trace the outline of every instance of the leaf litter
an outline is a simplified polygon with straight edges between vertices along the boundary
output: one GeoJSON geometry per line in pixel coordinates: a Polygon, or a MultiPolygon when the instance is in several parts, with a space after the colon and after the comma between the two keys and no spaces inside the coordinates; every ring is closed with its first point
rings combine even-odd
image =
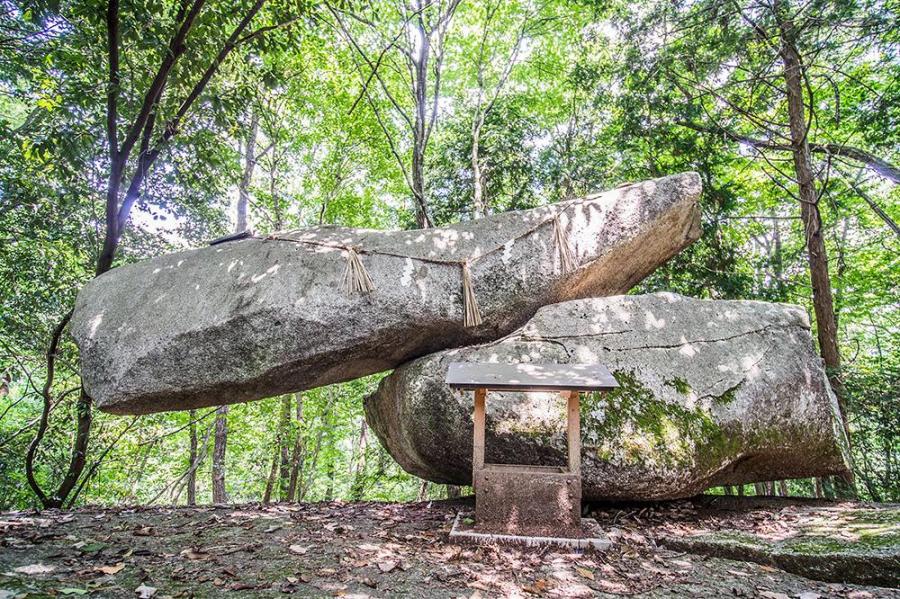
{"type": "MultiPolygon", "coordinates": [[[[888,589],[816,582],[769,567],[670,551],[656,545],[653,532],[660,515],[650,510],[617,509],[597,516],[614,543],[606,553],[572,553],[548,547],[530,549],[496,546],[460,546],[447,543],[447,535],[458,510],[471,510],[471,501],[456,500],[402,504],[380,503],[255,504],[188,508],[89,508],[71,511],[21,512],[0,514],[0,585],[0,597],[33,594],[146,598],[208,596],[231,592],[237,597],[276,597],[287,593],[301,596],[406,597],[576,597],[628,595],[714,597],[847,597],[875,599],[897,595],[888,589]]],[[[665,522],[685,526],[692,520],[689,512],[677,512],[665,522]]]]}

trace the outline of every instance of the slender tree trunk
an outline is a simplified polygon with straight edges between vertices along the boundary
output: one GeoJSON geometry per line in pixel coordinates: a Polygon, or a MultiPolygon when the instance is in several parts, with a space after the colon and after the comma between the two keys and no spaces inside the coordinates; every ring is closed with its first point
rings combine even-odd
{"type": "Polygon", "coordinates": [[[276,442],[269,472],[262,502],[265,504],[269,503],[273,494],[280,455],[280,451],[278,443],[276,442]]]}
{"type": "Polygon", "coordinates": [[[197,454],[198,444],[196,424],[196,410],[189,410],[189,417],[190,422],[189,427],[189,472],[187,478],[187,504],[190,506],[196,506],[196,470],[192,467],[197,461],[197,454]]]}
{"type": "Polygon", "coordinates": [[[300,393],[296,393],[296,428],[291,460],[290,477],[287,496],[287,501],[295,501],[297,496],[298,482],[301,476],[305,450],[302,431],[303,409],[303,395],[300,393]]]}
{"type": "MultiPolygon", "coordinates": [[[[329,442],[331,451],[329,451],[327,457],[328,461],[326,467],[327,486],[325,492],[325,500],[330,501],[334,499],[335,491],[336,466],[335,464],[334,439],[330,437],[329,442]]],[[[326,407],[325,418],[326,428],[330,431],[334,424],[334,406],[330,400],[326,407]]]]}
{"type": "Polygon", "coordinates": [[[361,501],[364,495],[365,488],[366,460],[366,455],[368,442],[367,433],[367,423],[363,416],[360,426],[360,432],[357,445],[356,460],[352,475],[351,500],[356,501],[361,501]]]}
{"type": "Polygon", "coordinates": [[[226,503],[227,499],[225,484],[226,467],[225,460],[227,441],[227,416],[229,409],[227,405],[218,407],[216,412],[212,472],[212,481],[213,503],[217,504],[226,503]]]}
{"type": "Polygon", "coordinates": [[[324,422],[320,425],[316,434],[316,439],[311,458],[310,466],[305,481],[300,488],[298,492],[298,501],[302,501],[306,496],[309,490],[312,486],[315,480],[325,429],[329,427],[329,418],[328,418],[333,400],[330,389],[326,393],[327,403],[322,417],[324,422]]]}
{"type": "Polygon", "coordinates": [[[11,381],[11,376],[8,370],[0,377],[0,399],[3,399],[9,395],[9,385],[11,381]]]}
{"type": "Polygon", "coordinates": [[[801,219],[804,225],[819,349],[826,366],[830,383],[838,399],[843,426],[849,440],[850,435],[844,398],[844,390],[840,375],[841,360],[837,340],[837,326],[833,303],[827,256],[819,207],[819,199],[815,184],[809,145],[805,103],[803,94],[804,80],[803,66],[796,45],[796,30],[788,15],[790,8],[783,0],[775,0],[774,7],[780,30],[780,51],[786,88],[793,161],[801,205],[801,219]]]}
{"type": "Polygon", "coordinates": [[[473,208],[472,215],[473,219],[477,219],[487,215],[487,209],[483,195],[483,181],[480,156],[480,136],[483,123],[483,116],[480,112],[475,117],[473,122],[472,135],[471,164],[473,176],[473,208]]]}
{"type": "Polygon", "coordinates": [[[422,480],[419,491],[417,497],[417,501],[424,501],[428,496],[428,490],[429,482],[426,480],[422,480]]]}
{"type": "Polygon", "coordinates": [[[723,488],[723,492],[724,494],[729,496],[734,495],[734,489],[732,485],[724,485],[723,488]]]}
{"type": "Polygon", "coordinates": [[[297,501],[303,501],[306,497],[309,490],[315,481],[315,477],[317,470],[323,437],[324,427],[320,427],[317,433],[316,440],[311,456],[312,458],[305,479],[298,490],[297,501]]]}
{"type": "MultiPolygon", "coordinates": [[[[127,501],[130,503],[138,503],[137,492],[137,488],[146,471],[146,465],[150,455],[154,447],[154,444],[150,444],[142,451],[139,462],[133,467],[129,476],[131,483],[127,501]]],[[[138,434],[141,434],[139,430],[138,434]]]]}
{"type": "Polygon", "coordinates": [[[239,186],[239,195],[237,207],[236,232],[242,232],[248,228],[248,221],[247,216],[249,204],[249,190],[257,160],[256,153],[256,141],[258,133],[258,115],[254,110],[251,114],[251,121],[250,128],[245,146],[244,166],[242,176],[239,186]]]}
{"type": "Polygon", "coordinates": [[[446,495],[447,499],[453,499],[460,498],[462,494],[462,487],[455,485],[445,485],[446,495]]]}
{"type": "Polygon", "coordinates": [[[413,197],[416,205],[416,218],[417,224],[420,229],[431,228],[431,223],[427,211],[427,204],[425,188],[424,163],[424,147],[421,141],[415,141],[414,146],[412,168],[413,197]]]}
{"type": "Polygon", "coordinates": [[[415,120],[412,165],[412,191],[416,209],[416,217],[418,228],[425,229],[431,226],[427,210],[427,204],[425,186],[425,168],[424,113],[420,114],[420,108],[424,112],[424,96],[420,101],[417,94],[417,106],[415,120]]]}
{"type": "MultiPolygon", "coordinates": [[[[212,475],[212,481],[213,503],[224,503],[228,502],[225,483],[226,469],[225,465],[227,442],[227,416],[229,409],[226,404],[218,408],[216,412],[212,475]]],[[[247,213],[249,201],[249,188],[256,162],[255,152],[258,127],[258,116],[254,113],[251,118],[251,126],[245,150],[245,162],[239,189],[235,232],[243,232],[247,227],[247,213]]]]}
{"type": "Polygon", "coordinates": [[[789,497],[789,488],[787,480],[780,480],[778,484],[781,496],[785,497],[789,497]]]}
{"type": "MultiPolygon", "coordinates": [[[[185,39],[192,28],[204,2],[194,2],[189,11],[185,3],[177,28],[170,41],[151,85],[144,95],[144,102],[121,144],[119,138],[119,95],[121,90],[120,53],[121,48],[119,0],[108,0],[105,13],[108,71],[106,90],[106,132],[110,168],[106,189],[104,240],[97,260],[95,274],[99,276],[112,268],[119,242],[133,206],[139,197],[142,183],[165,145],[176,135],[187,111],[202,94],[209,82],[234,48],[250,36],[241,37],[266,0],[257,0],[244,14],[240,22],[196,81],[175,117],[167,122],[159,145],[151,147],[156,119],[156,109],[174,64],[187,48],[185,39]],[[119,206],[119,201],[130,157],[137,146],[136,162],[119,206]]],[[[26,480],[44,507],[61,507],[67,500],[71,507],[83,485],[77,486],[85,465],[92,419],[92,400],[83,389],[76,404],[76,431],[69,467],[59,488],[49,496],[41,490],[33,475],[34,457],[46,431],[51,404],[49,393],[52,387],[55,350],[60,335],[71,316],[71,310],[63,319],[51,340],[47,366],[47,385],[43,393],[45,401],[37,433],[26,455],[26,480]]]]}
{"type": "Polygon", "coordinates": [[[326,470],[327,484],[324,499],[326,501],[331,501],[334,499],[335,491],[335,484],[336,470],[334,460],[334,456],[329,456],[326,470]]]}
{"type": "Polygon", "coordinates": [[[427,205],[425,189],[425,172],[426,127],[427,120],[426,116],[428,80],[428,65],[431,49],[430,38],[424,27],[422,20],[418,19],[412,23],[417,30],[419,46],[415,51],[419,54],[413,62],[415,78],[415,83],[413,88],[415,104],[415,111],[413,121],[413,143],[411,175],[412,179],[412,191],[416,205],[416,217],[419,228],[429,228],[431,225],[427,210],[427,205]]]}
{"type": "Polygon", "coordinates": [[[290,459],[291,395],[288,394],[281,397],[281,407],[279,423],[278,442],[280,457],[279,479],[278,483],[279,495],[280,500],[285,501],[291,499],[288,495],[290,472],[290,459]]]}
{"type": "Polygon", "coordinates": [[[766,495],[766,487],[765,483],[754,483],[754,487],[755,495],[759,496],[763,496],[766,495]]]}
{"type": "MultiPolygon", "coordinates": [[[[787,299],[785,290],[784,279],[783,244],[780,229],[780,221],[774,218],[771,220],[773,228],[773,252],[772,261],[773,273],[775,281],[776,295],[779,301],[784,301],[787,299]]],[[[774,210],[772,214],[774,217],[774,210]]]]}
{"type": "MultiPolygon", "coordinates": [[[[185,485],[179,485],[176,484],[171,496],[171,503],[175,504],[178,502],[182,490],[187,487],[187,480],[191,475],[196,476],[196,473],[208,454],[208,443],[213,434],[215,423],[213,422],[207,429],[199,446],[195,460],[189,466],[188,470],[180,477],[176,483],[185,478],[185,485]]],[[[149,502],[153,503],[164,493],[165,489],[149,502]]]]}

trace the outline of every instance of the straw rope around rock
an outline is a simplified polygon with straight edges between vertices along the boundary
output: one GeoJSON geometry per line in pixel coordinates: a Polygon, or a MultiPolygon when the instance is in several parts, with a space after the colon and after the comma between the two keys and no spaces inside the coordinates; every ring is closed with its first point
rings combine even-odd
{"type": "Polygon", "coordinates": [[[573,250],[565,230],[564,231],[558,214],[553,220],[553,237],[559,261],[560,269],[562,273],[568,273],[576,270],[576,262],[573,250]]]}
{"type": "Polygon", "coordinates": [[[462,288],[464,312],[464,327],[473,327],[481,325],[483,321],[477,302],[472,281],[471,273],[468,260],[461,264],[462,276],[462,288]]]}
{"type": "Polygon", "coordinates": [[[345,288],[348,294],[359,293],[368,294],[375,290],[374,284],[370,276],[366,270],[357,252],[353,248],[347,249],[347,264],[345,268],[343,279],[345,288]]]}
{"type": "Polygon", "coordinates": [[[491,249],[469,258],[456,260],[422,257],[381,250],[374,250],[315,240],[279,237],[277,233],[270,234],[262,239],[290,242],[340,250],[346,252],[347,262],[343,277],[343,285],[348,294],[358,293],[367,294],[374,292],[375,286],[360,258],[360,254],[389,256],[437,264],[453,265],[461,268],[463,311],[463,323],[466,328],[482,325],[483,321],[477,302],[472,280],[471,265],[482,258],[500,251],[511,244],[532,234],[549,223],[553,228],[552,237],[561,273],[570,273],[579,267],[575,252],[560,219],[560,215],[572,205],[593,201],[593,197],[566,202],[550,216],[518,235],[491,249]]]}

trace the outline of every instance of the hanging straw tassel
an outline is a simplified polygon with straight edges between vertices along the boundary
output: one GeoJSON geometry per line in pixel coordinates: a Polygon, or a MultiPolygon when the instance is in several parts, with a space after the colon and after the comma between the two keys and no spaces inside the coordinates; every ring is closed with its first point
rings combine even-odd
{"type": "Polygon", "coordinates": [[[352,294],[356,292],[367,294],[374,291],[374,284],[361,261],[356,251],[352,248],[347,248],[347,264],[344,272],[343,281],[347,293],[352,294]]]}
{"type": "Polygon", "coordinates": [[[471,274],[468,261],[461,263],[462,269],[462,280],[464,313],[464,327],[474,327],[482,324],[482,318],[478,306],[471,278],[471,274]]]}
{"type": "Polygon", "coordinates": [[[560,268],[562,273],[567,273],[575,270],[577,266],[573,250],[566,233],[560,221],[559,214],[554,218],[553,225],[553,236],[558,255],[560,268]]]}

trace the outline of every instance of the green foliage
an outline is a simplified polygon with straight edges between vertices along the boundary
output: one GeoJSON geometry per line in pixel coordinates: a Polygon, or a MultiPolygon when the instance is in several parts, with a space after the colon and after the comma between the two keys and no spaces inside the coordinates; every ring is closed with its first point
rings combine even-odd
{"type": "MultiPolygon", "coordinates": [[[[787,151],[760,152],[734,136],[783,143],[785,110],[773,18],[757,4],[702,0],[693,2],[462,2],[448,29],[436,126],[424,160],[429,206],[438,225],[473,218],[473,126],[479,110],[478,91],[497,99],[485,115],[478,145],[487,208],[490,213],[525,208],[673,172],[696,170],[703,180],[701,238],[638,285],[633,292],[668,290],[693,296],[792,302],[812,311],[806,251],[787,151]]],[[[369,72],[319,3],[270,2],[254,20],[251,30],[291,21],[243,44],[223,64],[147,176],[116,258],[119,264],[201,244],[232,229],[234,203],[249,153],[257,160],[247,184],[250,226],[261,232],[321,224],[387,229],[415,226],[409,188],[385,133],[391,134],[404,161],[412,152],[404,124],[383,92],[366,101],[361,86],[369,72]],[[253,149],[247,147],[252,122],[259,128],[253,149]]],[[[0,508],[33,506],[22,464],[40,407],[49,332],[72,306],[79,287],[93,275],[104,232],[105,185],[109,170],[105,94],[108,85],[105,11],[93,1],[6,4],[0,19],[0,480],[0,508]]],[[[900,277],[900,240],[886,220],[900,221],[900,189],[856,160],[814,152],[844,370],[858,488],[866,499],[899,501],[900,323],[896,282],[900,277]]],[[[365,427],[362,403],[378,376],[302,393],[303,418],[282,422],[282,397],[231,407],[226,465],[230,500],[261,500],[282,445],[304,447],[300,486],[303,499],[416,499],[421,481],[403,472],[365,427]]],[[[892,163],[897,163],[900,98],[896,4],[863,0],[785,4],[803,26],[797,44],[806,61],[812,108],[810,141],[854,146],[892,163]]],[[[96,413],[82,502],[112,503],[185,502],[190,414],[168,413],[129,419],[96,413]]],[[[134,117],[171,37],[180,3],[164,0],[123,6],[120,127],[134,117]]],[[[205,4],[158,107],[161,121],[176,111],[249,2],[205,4]]],[[[52,395],[58,401],[38,462],[39,482],[59,480],[67,468],[78,382],[78,350],[65,335],[52,395]]],[[[201,461],[197,473],[199,502],[209,501],[213,413],[199,409],[195,415],[201,461]]],[[[408,112],[409,73],[397,52],[386,52],[378,74],[408,112]]],[[[391,37],[404,31],[396,15],[377,3],[368,15],[391,37]]],[[[691,414],[646,414],[648,431],[664,439],[666,420],[691,414]]],[[[791,481],[792,493],[813,494],[812,481],[791,481]]],[[[365,38],[375,57],[390,39],[365,38]]],[[[271,495],[284,496],[280,479],[271,495]]]]}

